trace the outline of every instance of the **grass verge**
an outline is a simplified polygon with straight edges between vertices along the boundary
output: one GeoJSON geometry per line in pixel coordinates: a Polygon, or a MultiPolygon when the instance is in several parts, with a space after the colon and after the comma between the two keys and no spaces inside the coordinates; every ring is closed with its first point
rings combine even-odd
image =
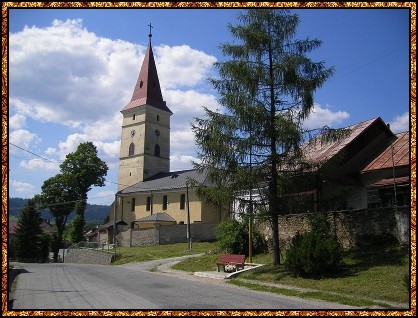
{"type": "MultiPolygon", "coordinates": [[[[264,264],[262,267],[242,273],[235,278],[228,281],[233,284],[252,289],[305,298],[311,298],[362,307],[369,307],[376,306],[389,309],[393,308],[390,303],[408,304],[410,299],[409,272],[409,249],[369,247],[345,252],[341,269],[338,274],[333,277],[314,279],[294,277],[285,270],[283,263],[275,268],[272,264],[272,255],[267,253],[253,256],[253,263],[264,264]],[[280,288],[272,286],[266,286],[267,283],[285,285],[291,288],[280,288]],[[295,288],[306,289],[303,292],[295,288]]],[[[183,270],[188,272],[217,271],[216,264],[219,254],[214,252],[217,248],[216,243],[199,242],[194,243],[190,252],[187,243],[144,247],[119,248],[115,264],[122,264],[132,262],[139,262],[195,254],[204,254],[201,256],[186,259],[174,265],[172,269],[183,270]]]]}

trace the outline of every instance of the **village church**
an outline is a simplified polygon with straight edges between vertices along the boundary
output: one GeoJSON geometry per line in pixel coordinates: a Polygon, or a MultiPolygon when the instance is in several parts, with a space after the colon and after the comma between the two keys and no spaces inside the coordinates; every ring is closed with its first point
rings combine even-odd
{"type": "MultiPolygon", "coordinates": [[[[214,238],[213,229],[218,223],[228,217],[228,211],[219,209],[199,199],[193,188],[189,187],[189,182],[192,178],[202,184],[208,183],[207,175],[196,170],[170,171],[170,119],[173,114],[163,99],[151,42],[152,35],[150,32],[148,46],[131,99],[121,111],[123,116],[121,138],[118,178],[118,189],[109,214],[109,222],[102,227],[108,235],[101,235],[102,241],[107,240],[110,244],[116,235],[123,232],[158,228],[159,232],[170,228],[163,226],[203,223],[212,225],[206,235],[214,238]],[[113,233],[113,228],[116,224],[116,233],[113,233]]],[[[139,242],[133,244],[130,236],[129,245],[143,245],[139,242]]],[[[118,241],[123,240],[122,236],[117,237],[118,241]]]]}

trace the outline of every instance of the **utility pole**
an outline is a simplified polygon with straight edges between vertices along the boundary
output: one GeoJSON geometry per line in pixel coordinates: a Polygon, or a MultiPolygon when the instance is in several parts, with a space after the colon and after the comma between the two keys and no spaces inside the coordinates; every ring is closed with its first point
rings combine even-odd
{"type": "Polygon", "coordinates": [[[117,194],[115,194],[114,207],[114,216],[113,233],[113,240],[115,256],[116,256],[116,212],[117,198],[117,194]]]}
{"type": "Polygon", "coordinates": [[[190,227],[190,217],[189,200],[189,194],[188,187],[188,183],[186,180],[186,196],[187,214],[187,233],[188,247],[191,252],[192,248],[192,241],[190,227]]]}
{"type": "Polygon", "coordinates": [[[395,172],[394,155],[394,151],[393,142],[391,145],[392,158],[392,162],[393,178],[394,196],[395,196],[394,200],[394,204],[395,212],[397,209],[397,194],[396,183],[395,172]]]}
{"type": "MultiPolygon", "coordinates": [[[[249,217],[249,262],[252,263],[252,245],[253,238],[252,240],[253,222],[253,206],[252,193],[253,183],[251,182],[250,185],[249,195],[250,195],[249,217]]],[[[251,141],[250,150],[250,156],[249,161],[250,159],[250,176],[252,182],[253,179],[252,172],[252,140],[251,141]]],[[[252,133],[251,135],[252,129],[252,125],[250,125],[250,140],[251,138],[252,139],[252,133]]]]}

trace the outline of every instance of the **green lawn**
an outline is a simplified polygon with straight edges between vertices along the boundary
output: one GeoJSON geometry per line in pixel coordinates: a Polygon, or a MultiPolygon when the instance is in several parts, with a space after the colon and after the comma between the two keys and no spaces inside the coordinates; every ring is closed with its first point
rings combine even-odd
{"type": "MultiPolygon", "coordinates": [[[[248,288],[257,289],[301,297],[321,299],[358,306],[370,306],[374,305],[386,308],[391,308],[391,306],[383,303],[369,301],[369,299],[400,303],[409,303],[409,251],[405,249],[370,248],[356,251],[345,251],[341,271],[335,277],[318,279],[295,278],[285,271],[283,264],[276,267],[272,267],[272,254],[253,255],[253,263],[264,264],[264,266],[241,274],[228,282],[248,288]],[[275,283],[290,286],[320,290],[317,292],[301,293],[293,290],[281,289],[251,284],[240,279],[247,279],[263,283],[275,283]]],[[[203,271],[216,271],[216,261],[219,256],[216,252],[216,243],[194,243],[190,252],[187,243],[145,247],[119,248],[117,252],[118,256],[115,264],[144,261],[193,254],[203,253],[204,256],[189,258],[173,266],[173,268],[190,272],[203,271]]]]}

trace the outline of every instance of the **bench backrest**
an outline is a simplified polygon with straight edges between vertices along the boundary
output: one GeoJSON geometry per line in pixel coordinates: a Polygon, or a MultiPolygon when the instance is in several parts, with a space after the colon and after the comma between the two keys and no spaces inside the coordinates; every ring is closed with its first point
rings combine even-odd
{"type": "Polygon", "coordinates": [[[224,263],[230,263],[228,262],[242,264],[245,262],[245,255],[235,254],[224,254],[219,257],[219,262],[224,263]]]}

